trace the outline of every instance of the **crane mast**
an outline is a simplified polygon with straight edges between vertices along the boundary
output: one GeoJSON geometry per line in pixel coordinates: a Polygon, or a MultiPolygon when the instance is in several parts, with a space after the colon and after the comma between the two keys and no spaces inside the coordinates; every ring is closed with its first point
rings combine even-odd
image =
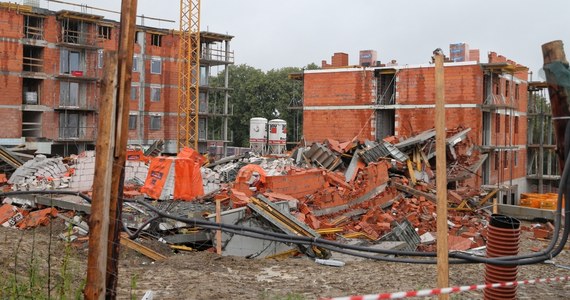
{"type": "Polygon", "coordinates": [[[179,77],[178,100],[177,137],[177,144],[178,150],[184,147],[192,147],[198,151],[199,131],[199,118],[198,114],[199,102],[200,42],[200,0],[180,0],[180,31],[179,54],[179,77]]]}

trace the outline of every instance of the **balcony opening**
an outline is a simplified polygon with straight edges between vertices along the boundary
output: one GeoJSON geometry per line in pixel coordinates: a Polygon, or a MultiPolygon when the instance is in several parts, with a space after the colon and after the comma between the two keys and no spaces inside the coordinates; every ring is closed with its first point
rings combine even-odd
{"type": "Polygon", "coordinates": [[[22,136],[25,137],[35,137],[33,138],[41,137],[42,125],[42,112],[29,111],[25,111],[22,115],[22,136]]]}
{"type": "Polygon", "coordinates": [[[84,69],[84,62],[83,64],[84,58],[83,53],[79,51],[70,50],[66,49],[60,49],[60,74],[69,74],[74,75],[77,73],[81,73],[81,76],[84,69]]]}
{"type": "Polygon", "coordinates": [[[29,46],[25,45],[23,49],[23,72],[43,72],[43,48],[39,47],[29,46]]]}
{"type": "Polygon", "coordinates": [[[89,24],[79,20],[70,19],[66,18],[61,21],[61,25],[62,29],[61,33],[62,35],[60,41],[64,43],[77,44],[87,44],[94,41],[94,36],[89,32],[90,28],[89,24]]]}
{"type": "Polygon", "coordinates": [[[97,30],[98,28],[98,38],[101,39],[107,40],[111,40],[112,27],[110,26],[98,25],[97,30]]]}
{"type": "Polygon", "coordinates": [[[61,139],[77,139],[85,137],[86,121],[86,114],[65,112],[66,113],[60,113],[60,120],[59,124],[60,126],[59,131],[61,139]]]}
{"type": "Polygon", "coordinates": [[[207,113],[208,111],[207,94],[204,92],[200,92],[199,95],[199,113],[207,113]]]}
{"type": "Polygon", "coordinates": [[[383,105],[391,105],[395,104],[396,77],[394,73],[388,74],[381,74],[377,80],[377,103],[383,105]]]}
{"type": "Polygon", "coordinates": [[[43,28],[44,20],[43,18],[39,17],[24,15],[24,37],[28,39],[40,40],[44,40],[44,35],[43,37],[44,32],[43,28]]]}
{"type": "Polygon", "coordinates": [[[23,103],[21,104],[28,105],[40,105],[41,87],[43,80],[39,79],[23,78],[22,90],[23,92],[23,103]]]}
{"type": "Polygon", "coordinates": [[[86,108],[86,94],[85,89],[85,85],[77,82],[67,81],[60,81],[60,107],[69,107],[86,108]]]}

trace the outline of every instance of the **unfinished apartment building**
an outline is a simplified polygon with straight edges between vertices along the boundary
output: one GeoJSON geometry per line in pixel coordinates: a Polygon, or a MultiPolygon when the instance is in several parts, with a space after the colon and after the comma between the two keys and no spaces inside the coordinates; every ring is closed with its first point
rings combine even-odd
{"type": "MultiPolygon", "coordinates": [[[[363,65],[362,59],[376,58],[376,54],[367,50],[360,55],[361,63],[356,66],[348,66],[348,54],[336,52],[330,65],[323,61],[323,70],[305,70],[303,74],[304,89],[303,110],[303,134],[307,142],[321,142],[329,137],[346,142],[355,138],[362,140],[380,140],[390,136],[410,137],[435,127],[435,66],[431,64],[400,66],[393,60],[386,64],[368,61],[363,65]]],[[[527,146],[527,68],[493,52],[489,53],[487,63],[479,63],[479,50],[470,48],[465,44],[452,44],[444,68],[446,129],[461,127],[471,130],[467,134],[485,158],[476,176],[469,179],[468,184],[499,189],[503,203],[514,204],[520,193],[527,190],[526,170],[527,146]]],[[[426,53],[428,60],[431,53],[426,53]]]]}
{"type": "MultiPolygon", "coordinates": [[[[101,97],[99,89],[104,66],[103,56],[106,51],[115,51],[118,47],[119,23],[96,15],[66,10],[52,11],[27,5],[0,3],[0,61],[0,125],[3,129],[0,133],[0,145],[10,146],[23,145],[32,150],[42,153],[65,156],[93,148],[97,137],[98,107],[101,97]]],[[[176,153],[178,81],[178,32],[166,29],[138,26],[135,43],[129,121],[129,144],[147,146],[159,140],[164,142],[164,153],[176,153]]],[[[230,48],[231,35],[202,32],[199,124],[200,128],[200,152],[206,152],[211,145],[224,147],[231,140],[231,133],[227,129],[227,120],[231,114],[228,85],[228,65],[233,63],[233,53],[230,48]],[[220,74],[223,79],[214,86],[209,86],[209,76],[220,74]],[[217,67],[222,70],[217,72],[210,70],[217,67]]]]}

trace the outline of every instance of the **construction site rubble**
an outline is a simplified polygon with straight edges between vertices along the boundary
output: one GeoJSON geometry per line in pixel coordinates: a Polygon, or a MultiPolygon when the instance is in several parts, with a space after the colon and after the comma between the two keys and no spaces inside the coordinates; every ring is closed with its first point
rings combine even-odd
{"type": "MultiPolygon", "coordinates": [[[[429,130],[410,137],[389,137],[381,141],[354,141],[342,142],[328,139],[322,142],[296,147],[288,157],[262,156],[252,152],[229,157],[216,161],[208,161],[192,149],[186,148],[175,157],[147,156],[141,149],[128,151],[125,169],[124,199],[143,201],[166,213],[195,220],[216,221],[216,201],[221,205],[221,223],[237,225],[290,235],[299,235],[357,244],[410,251],[435,251],[436,212],[435,197],[435,130],[429,130]]],[[[497,192],[475,187],[473,177],[488,156],[479,152],[468,136],[470,129],[460,127],[447,130],[447,154],[448,192],[448,242],[450,252],[485,247],[487,219],[490,214],[487,203],[497,192]]],[[[93,183],[95,164],[94,151],[87,151],[68,158],[47,158],[39,154],[15,170],[7,183],[15,191],[56,189],[89,192],[93,183]]],[[[123,206],[123,223],[130,236],[146,234],[174,247],[205,250],[217,247],[214,232],[183,222],[158,217],[155,212],[134,202],[125,202],[123,206]]],[[[0,210],[0,221],[3,225],[22,229],[43,225],[55,216],[61,216],[73,230],[60,235],[65,240],[84,240],[88,230],[87,219],[89,213],[85,202],[63,205],[67,200],[49,208],[21,197],[6,199],[0,210]]],[[[301,253],[327,260],[331,252],[317,247],[302,247],[280,242],[270,242],[255,238],[222,233],[222,254],[261,258],[301,253]]],[[[545,225],[532,228],[536,238],[549,238],[553,229],[545,225]]],[[[528,200],[529,206],[539,200],[528,200]]]]}

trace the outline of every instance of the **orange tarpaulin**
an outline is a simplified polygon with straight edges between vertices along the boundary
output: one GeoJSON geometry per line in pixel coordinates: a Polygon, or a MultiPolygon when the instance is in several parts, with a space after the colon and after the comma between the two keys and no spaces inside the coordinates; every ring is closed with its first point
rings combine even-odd
{"type": "Polygon", "coordinates": [[[155,199],[159,199],[167,179],[172,163],[172,159],[164,157],[158,157],[152,159],[144,186],[141,188],[141,192],[146,194],[150,197],[155,199]]]}
{"type": "Polygon", "coordinates": [[[173,177],[174,181],[173,183],[174,187],[173,198],[176,200],[183,200],[190,201],[204,194],[202,178],[200,168],[203,157],[200,154],[189,148],[184,148],[192,151],[181,151],[182,155],[177,157],[158,157],[152,159],[144,186],[141,188],[141,192],[146,194],[150,197],[156,199],[160,199],[161,195],[166,183],[172,164],[174,163],[173,177]]]}
{"type": "Polygon", "coordinates": [[[198,196],[202,196],[204,194],[202,178],[201,175],[199,162],[189,158],[177,158],[175,161],[175,171],[174,194],[174,199],[185,200],[192,200],[198,196]]]}
{"type": "Polygon", "coordinates": [[[198,165],[202,165],[206,162],[206,158],[196,151],[191,148],[187,147],[183,147],[177,155],[177,158],[188,158],[198,162],[200,164],[198,165]]]}
{"type": "Polygon", "coordinates": [[[141,150],[136,150],[128,149],[126,155],[126,160],[133,161],[140,161],[147,162],[151,159],[149,157],[145,156],[143,151],[141,150]]]}

